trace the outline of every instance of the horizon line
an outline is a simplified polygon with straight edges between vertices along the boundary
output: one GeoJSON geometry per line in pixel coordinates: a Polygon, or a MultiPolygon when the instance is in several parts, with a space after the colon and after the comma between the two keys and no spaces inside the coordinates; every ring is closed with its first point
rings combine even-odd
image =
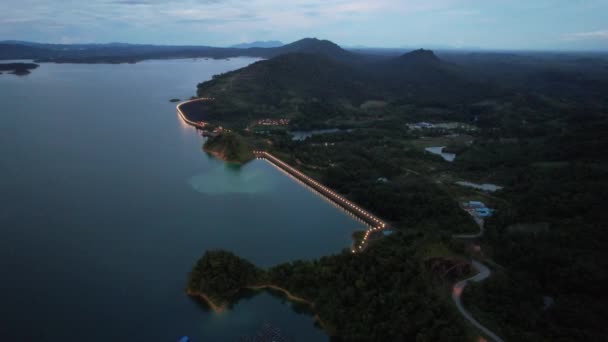
{"type": "MultiPolygon", "coordinates": [[[[409,46],[405,45],[401,46],[375,46],[355,45],[346,44],[342,45],[327,39],[320,39],[312,37],[305,37],[289,43],[283,43],[283,46],[305,39],[310,39],[327,40],[337,45],[346,50],[398,50],[425,49],[437,51],[464,51],[501,52],[574,52],[597,53],[608,53],[608,47],[604,48],[581,48],[577,49],[563,48],[497,48],[477,47],[440,46],[443,44],[429,44],[425,47],[426,44],[418,44],[409,46]]],[[[2,39],[0,44],[13,44],[22,45],[26,44],[49,45],[71,46],[84,45],[121,45],[144,46],[173,47],[195,47],[247,49],[248,48],[235,48],[234,45],[254,43],[256,41],[247,42],[243,42],[222,46],[202,44],[180,44],[144,43],[133,43],[116,41],[104,42],[70,43],[46,42],[34,41],[15,39],[2,39]]],[[[270,39],[272,40],[258,40],[261,41],[282,41],[270,39]]],[[[256,47],[263,49],[276,47],[256,47]]]]}

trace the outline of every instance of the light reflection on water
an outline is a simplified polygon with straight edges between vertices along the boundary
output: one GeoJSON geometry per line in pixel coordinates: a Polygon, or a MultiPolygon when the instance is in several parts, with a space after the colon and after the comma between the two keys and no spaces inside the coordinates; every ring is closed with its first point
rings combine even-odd
{"type": "Polygon", "coordinates": [[[0,193],[0,270],[3,277],[0,286],[0,340],[124,341],[129,340],[171,341],[188,334],[196,341],[223,341],[254,333],[265,320],[303,341],[325,340],[325,335],[313,326],[313,317],[298,314],[271,295],[263,294],[240,301],[228,314],[220,317],[211,314],[183,293],[187,274],[198,257],[211,248],[227,248],[263,267],[300,258],[312,258],[337,252],[350,244],[352,231],[361,224],[263,161],[255,161],[240,168],[231,167],[201,152],[203,139],[192,127],[182,126],[171,98],[187,98],[194,93],[197,83],[219,73],[251,63],[253,59],[232,59],[228,61],[154,61],[129,65],[43,64],[26,77],[0,75],[0,193]]]}

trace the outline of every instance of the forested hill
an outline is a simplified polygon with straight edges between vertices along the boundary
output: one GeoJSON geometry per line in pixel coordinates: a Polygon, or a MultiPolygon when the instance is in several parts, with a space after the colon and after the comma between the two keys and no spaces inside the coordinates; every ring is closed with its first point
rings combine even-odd
{"type": "Polygon", "coordinates": [[[352,53],[343,49],[333,42],[326,40],[321,40],[314,38],[307,38],[273,49],[268,56],[271,57],[291,53],[307,53],[321,55],[336,60],[347,62],[353,62],[365,59],[364,55],[352,53]]]}
{"type": "Polygon", "coordinates": [[[287,117],[292,119],[325,120],[340,117],[354,117],[360,106],[367,102],[380,101],[391,103],[431,103],[454,102],[454,98],[477,101],[494,89],[478,82],[471,81],[453,65],[441,61],[431,50],[419,50],[400,56],[379,61],[352,63],[348,60],[349,53],[326,41],[323,51],[327,54],[291,53],[255,63],[242,69],[216,76],[211,80],[198,85],[198,95],[217,98],[209,107],[211,116],[221,117],[224,122],[264,117],[287,117]],[[332,58],[326,55],[331,51],[335,53],[332,58]]]}
{"type": "MultiPolygon", "coordinates": [[[[254,102],[254,97],[251,91],[255,91],[256,98],[264,97],[264,94],[258,94],[259,90],[266,92],[268,97],[276,92],[297,94],[307,97],[314,97],[329,99],[338,97],[351,98],[356,98],[374,91],[374,84],[368,84],[373,81],[372,77],[362,70],[357,69],[349,65],[332,60],[326,56],[301,53],[285,54],[269,60],[257,62],[245,68],[215,77],[211,81],[199,84],[199,94],[208,94],[214,96],[220,96],[225,92],[235,92],[242,96],[250,96],[254,102]]],[[[285,97],[280,97],[277,102],[281,101],[285,97]]]]}
{"type": "Polygon", "coordinates": [[[269,116],[294,114],[305,107],[305,103],[313,99],[328,103],[332,103],[340,99],[351,101],[379,96],[381,92],[375,79],[364,71],[320,55],[295,53],[284,55],[268,60],[257,62],[245,68],[217,76],[211,80],[198,85],[198,94],[202,96],[215,97],[216,101],[211,104],[212,112],[219,114],[225,119],[232,117],[253,116],[269,116]]]}
{"type": "Polygon", "coordinates": [[[435,55],[433,51],[420,49],[402,55],[397,57],[370,64],[368,68],[372,69],[386,77],[416,79],[421,82],[426,82],[429,78],[430,74],[436,74],[441,75],[441,73],[446,71],[446,65],[435,55]]]}

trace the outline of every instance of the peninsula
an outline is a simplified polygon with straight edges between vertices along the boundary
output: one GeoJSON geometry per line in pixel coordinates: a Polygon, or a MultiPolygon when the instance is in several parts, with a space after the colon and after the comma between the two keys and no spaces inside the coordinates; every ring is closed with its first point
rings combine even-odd
{"type": "Polygon", "coordinates": [[[32,71],[29,71],[39,67],[39,65],[34,63],[0,63],[0,72],[4,71],[8,71],[13,74],[23,76],[21,75],[26,75],[30,73],[32,71]]]}
{"type": "Polygon", "coordinates": [[[244,142],[242,137],[235,133],[231,132],[224,132],[216,136],[211,137],[204,143],[203,150],[218,158],[231,163],[243,164],[255,158],[249,146],[244,142]]]}

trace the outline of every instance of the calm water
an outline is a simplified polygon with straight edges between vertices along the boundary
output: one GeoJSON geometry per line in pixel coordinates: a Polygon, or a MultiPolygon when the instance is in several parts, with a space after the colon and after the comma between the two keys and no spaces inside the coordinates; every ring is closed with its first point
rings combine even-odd
{"type": "Polygon", "coordinates": [[[196,341],[229,341],[253,334],[267,321],[298,341],[327,340],[324,334],[313,326],[312,316],[297,313],[290,305],[266,293],[242,300],[230,311],[218,316],[184,294],[186,275],[197,258],[210,248],[226,248],[262,266],[328,254],[349,246],[351,231],[362,225],[263,161],[255,161],[241,168],[231,167],[201,152],[202,138],[180,122],[170,98],[186,98],[194,93],[196,84],[216,74],[247,65],[255,60],[239,58],[228,61],[181,60],[144,62],[133,65],[66,65],[44,64],[27,77],[0,75],[0,341],[175,341],[184,334],[196,341]]]}
{"type": "Polygon", "coordinates": [[[453,162],[456,157],[456,154],[443,152],[444,147],[446,146],[440,146],[438,147],[429,147],[425,148],[425,150],[433,154],[435,154],[441,156],[444,160],[449,162],[453,162]]]}

